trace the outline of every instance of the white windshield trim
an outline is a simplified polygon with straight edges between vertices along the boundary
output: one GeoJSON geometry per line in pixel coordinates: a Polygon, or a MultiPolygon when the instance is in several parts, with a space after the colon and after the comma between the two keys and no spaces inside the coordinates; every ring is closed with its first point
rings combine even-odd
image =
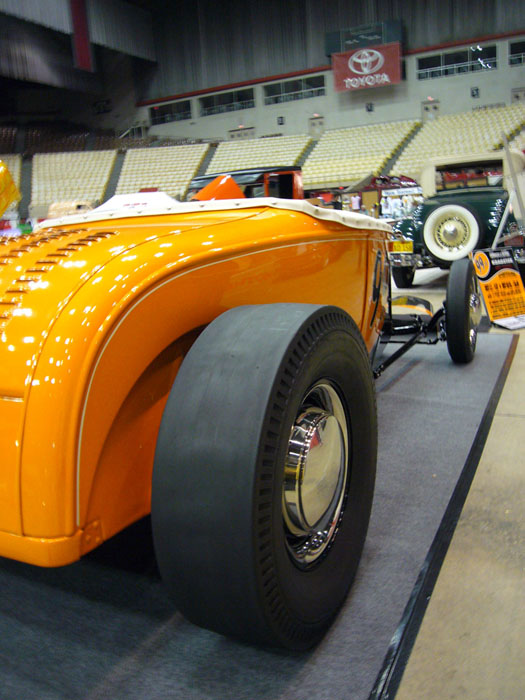
{"type": "MultiPolygon", "coordinates": [[[[43,221],[36,226],[35,230],[69,224],[82,224],[105,220],[113,220],[141,216],[153,216],[171,214],[175,215],[214,211],[242,210],[267,207],[304,213],[317,219],[335,222],[353,228],[385,231],[389,233],[392,229],[388,223],[363,214],[321,207],[312,204],[305,200],[270,198],[262,197],[257,198],[179,202],[175,200],[168,204],[161,206],[138,202],[132,206],[110,209],[105,205],[91,211],[43,221]]],[[[140,195],[135,195],[135,199],[139,199],[140,195]]]]}

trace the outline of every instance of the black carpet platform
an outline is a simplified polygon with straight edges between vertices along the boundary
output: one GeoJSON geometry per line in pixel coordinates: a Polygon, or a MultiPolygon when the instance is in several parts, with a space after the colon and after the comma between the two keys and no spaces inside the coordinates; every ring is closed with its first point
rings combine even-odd
{"type": "Polygon", "coordinates": [[[306,656],[249,647],[192,626],[171,608],[154,566],[147,521],[141,522],[77,564],[54,570],[44,570],[0,558],[0,700],[113,699],[196,698],[210,700],[346,700],[393,697],[388,689],[392,676],[399,675],[400,653],[421,599],[422,571],[437,569],[435,553],[445,514],[449,512],[474,443],[483,441],[479,425],[488,427],[487,415],[511,354],[511,335],[481,334],[474,363],[460,368],[450,362],[445,345],[414,348],[377,381],[380,435],[380,449],[375,500],[367,542],[355,584],[339,618],[322,643],[306,656]]]}

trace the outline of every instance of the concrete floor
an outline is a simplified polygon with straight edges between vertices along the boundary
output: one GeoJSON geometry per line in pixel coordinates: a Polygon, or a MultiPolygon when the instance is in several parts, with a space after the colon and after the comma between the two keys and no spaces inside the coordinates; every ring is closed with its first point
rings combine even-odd
{"type": "MultiPolygon", "coordinates": [[[[477,471],[398,690],[395,700],[518,700],[525,696],[525,483],[525,339],[520,337],[516,351],[477,471]]],[[[412,293],[431,300],[437,308],[445,293],[447,274],[436,269],[417,272],[412,293]]],[[[493,327],[490,332],[500,332],[493,327]]]]}

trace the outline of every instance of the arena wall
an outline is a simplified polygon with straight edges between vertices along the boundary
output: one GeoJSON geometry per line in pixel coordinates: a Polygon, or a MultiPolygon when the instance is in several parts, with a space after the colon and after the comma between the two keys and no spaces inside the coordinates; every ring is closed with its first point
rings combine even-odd
{"type": "MultiPolygon", "coordinates": [[[[444,114],[496,103],[510,104],[512,91],[524,88],[523,65],[508,66],[509,35],[525,30],[522,4],[499,0],[428,0],[379,0],[373,3],[356,3],[349,0],[267,0],[264,4],[241,0],[164,3],[159,0],[139,4],[117,0],[85,0],[96,67],[93,73],[76,70],[71,62],[69,0],[0,0],[0,36],[6,48],[0,62],[0,77],[19,82],[28,81],[56,89],[51,100],[54,118],[66,118],[92,128],[101,127],[120,133],[135,124],[150,125],[150,105],[191,94],[192,119],[150,126],[150,134],[191,139],[225,138],[241,126],[253,128],[254,135],[308,133],[313,120],[322,116],[324,129],[418,117],[422,115],[422,103],[431,96],[444,114]],[[405,79],[400,85],[337,94],[325,49],[325,33],[386,20],[402,20],[405,79]],[[456,42],[493,41],[498,36],[498,69],[422,81],[416,79],[417,58],[432,47],[456,42]],[[264,105],[264,84],[273,77],[298,73],[321,72],[325,77],[325,95],[281,104],[264,105]],[[249,109],[201,117],[197,92],[214,92],[227,85],[253,83],[255,106],[249,109]],[[475,86],[477,97],[470,95],[475,86]]],[[[40,116],[38,96],[21,89],[18,114],[40,116]]]]}
{"type": "Polygon", "coordinates": [[[403,28],[403,48],[405,52],[454,41],[499,34],[525,29],[522,3],[515,3],[510,0],[435,0],[382,0],[358,3],[352,0],[267,0],[263,2],[236,0],[220,3],[213,0],[196,0],[189,2],[166,3],[156,8],[152,17],[158,64],[158,69],[152,79],[144,82],[141,89],[143,100],[274,75],[323,66],[330,62],[325,52],[325,33],[388,20],[401,20],[403,28]]]}
{"type": "MultiPolygon", "coordinates": [[[[253,135],[309,133],[313,117],[323,117],[324,129],[328,129],[406,119],[423,119],[426,115],[423,109],[430,97],[440,114],[456,113],[494,104],[511,104],[514,91],[525,87],[524,65],[508,65],[509,42],[521,40],[519,36],[487,42],[497,46],[498,66],[494,69],[424,80],[417,80],[417,59],[431,52],[427,51],[405,56],[405,79],[400,84],[343,93],[334,91],[332,70],[321,71],[325,78],[325,95],[278,104],[264,105],[264,82],[254,84],[255,108],[199,117],[199,95],[185,98],[190,100],[193,116],[191,120],[172,122],[150,126],[149,134],[179,138],[198,139],[208,138],[227,139],[230,133],[241,126],[254,129],[253,135]]],[[[151,104],[139,108],[135,114],[136,122],[149,122],[151,104]]]]}

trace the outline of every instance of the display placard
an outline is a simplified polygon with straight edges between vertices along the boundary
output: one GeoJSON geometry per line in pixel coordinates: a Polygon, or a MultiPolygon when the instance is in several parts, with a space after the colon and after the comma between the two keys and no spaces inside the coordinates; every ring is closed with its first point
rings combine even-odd
{"type": "Polygon", "coordinates": [[[502,319],[508,319],[525,315],[525,290],[513,249],[507,247],[491,249],[479,250],[474,253],[472,258],[485,304],[490,320],[496,322],[502,319]]]}

